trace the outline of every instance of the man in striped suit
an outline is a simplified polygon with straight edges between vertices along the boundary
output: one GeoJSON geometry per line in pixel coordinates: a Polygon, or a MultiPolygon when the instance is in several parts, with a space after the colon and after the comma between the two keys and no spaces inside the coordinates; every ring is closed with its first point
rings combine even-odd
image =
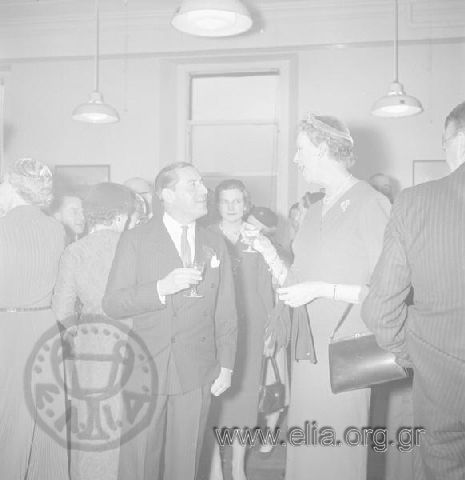
{"type": "Polygon", "coordinates": [[[150,221],[124,233],[119,241],[103,301],[103,308],[106,314],[115,319],[133,318],[133,330],[142,337],[153,359],[158,375],[158,387],[153,400],[157,403],[152,419],[136,437],[121,446],[118,480],[191,480],[195,479],[212,394],[219,397],[230,385],[235,356],[237,331],[237,318],[232,268],[226,245],[221,236],[196,224],[196,220],[206,214],[206,188],[198,171],[189,163],[173,163],[162,169],[155,180],[155,191],[163,213],[156,210],[150,221]],[[197,285],[196,292],[188,292],[193,285],[197,285]]]}
{"type": "Polygon", "coordinates": [[[371,281],[370,291],[363,305],[362,314],[365,322],[376,335],[378,342],[382,347],[395,353],[400,364],[414,367],[413,395],[415,424],[424,428],[419,449],[415,455],[415,478],[431,480],[463,480],[465,476],[465,102],[453,109],[446,119],[443,143],[447,161],[452,173],[447,177],[404,190],[395,202],[385,234],[383,250],[371,281]],[[406,299],[411,287],[415,288],[412,306],[407,306],[406,299]]]}

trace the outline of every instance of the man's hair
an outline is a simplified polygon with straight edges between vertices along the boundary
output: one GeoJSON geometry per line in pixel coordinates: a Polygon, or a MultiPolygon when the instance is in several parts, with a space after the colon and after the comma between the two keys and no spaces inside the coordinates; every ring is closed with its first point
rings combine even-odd
{"type": "Polygon", "coordinates": [[[156,177],[154,183],[154,189],[155,193],[160,200],[163,189],[168,188],[173,188],[179,180],[178,170],[186,168],[195,168],[191,163],[185,162],[177,162],[168,165],[161,170],[156,177]]]}
{"type": "Polygon", "coordinates": [[[82,201],[85,194],[85,189],[70,185],[57,179],[54,183],[53,188],[53,199],[49,206],[48,210],[49,214],[53,215],[61,208],[66,197],[73,197],[78,198],[82,201]]]}
{"type": "Polygon", "coordinates": [[[455,107],[447,116],[445,122],[445,128],[447,128],[452,121],[454,125],[457,132],[461,131],[465,131],[465,102],[462,102],[455,107]]]}

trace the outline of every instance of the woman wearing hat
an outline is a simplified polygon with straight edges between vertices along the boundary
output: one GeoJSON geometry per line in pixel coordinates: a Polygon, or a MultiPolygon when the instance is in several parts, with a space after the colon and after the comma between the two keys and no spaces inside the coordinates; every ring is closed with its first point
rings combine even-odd
{"type": "MultiPolygon", "coordinates": [[[[63,480],[67,478],[67,451],[43,430],[39,420],[45,409],[40,409],[40,399],[33,400],[26,392],[32,385],[32,372],[26,369],[28,356],[41,346],[39,340],[46,331],[59,342],[59,333],[55,317],[50,305],[60,256],[64,248],[64,229],[58,221],[45,215],[42,209],[47,207],[52,199],[52,173],[46,165],[32,159],[26,158],[17,161],[7,172],[0,187],[0,378],[0,470],[2,479],[52,479],[63,480]]],[[[54,406],[60,406],[64,412],[64,393],[60,391],[53,393],[54,406]]],[[[44,361],[40,372],[51,371],[51,364],[44,361]]]]}
{"type": "Polygon", "coordinates": [[[367,290],[371,275],[381,250],[384,231],[390,208],[388,200],[366,183],[355,178],[349,171],[354,162],[353,141],[348,128],[335,117],[309,115],[301,124],[297,142],[298,149],[294,161],[305,181],[325,188],[326,195],[323,199],[310,205],[293,244],[295,258],[284,287],[278,289],[280,299],[290,306],[307,308],[308,318],[293,314],[291,396],[288,424],[312,431],[310,442],[298,445],[288,444],[286,478],[290,480],[306,480],[310,477],[321,480],[343,478],[349,480],[366,480],[367,447],[363,445],[350,446],[344,434],[349,426],[360,430],[369,425],[370,388],[333,394],[330,386],[328,348],[329,338],[349,304],[354,304],[337,335],[344,336],[367,330],[360,317],[360,304],[367,290]],[[331,444],[331,431],[335,437],[331,444]]]}

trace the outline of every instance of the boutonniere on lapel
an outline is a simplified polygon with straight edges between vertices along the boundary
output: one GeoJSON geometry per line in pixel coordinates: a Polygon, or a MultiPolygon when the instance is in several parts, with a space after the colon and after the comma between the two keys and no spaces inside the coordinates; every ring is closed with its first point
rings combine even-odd
{"type": "Polygon", "coordinates": [[[212,248],[207,246],[203,246],[203,252],[205,260],[207,265],[209,264],[211,268],[215,269],[219,267],[220,263],[220,261],[216,253],[212,248]]]}
{"type": "Polygon", "coordinates": [[[347,199],[342,202],[341,202],[340,206],[343,212],[345,212],[350,205],[350,203],[351,203],[349,199],[347,199]]]}

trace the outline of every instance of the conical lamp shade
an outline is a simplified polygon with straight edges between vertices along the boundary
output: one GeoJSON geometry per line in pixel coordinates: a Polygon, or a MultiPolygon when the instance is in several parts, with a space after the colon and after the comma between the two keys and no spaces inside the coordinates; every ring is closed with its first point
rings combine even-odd
{"type": "Polygon", "coordinates": [[[419,100],[406,94],[401,83],[397,82],[393,82],[387,95],[382,97],[376,101],[372,108],[371,112],[374,116],[385,117],[399,117],[412,116],[422,112],[423,108],[419,100]]]}
{"type": "Polygon", "coordinates": [[[89,101],[76,107],[72,114],[72,119],[78,121],[97,124],[114,123],[119,122],[119,116],[116,110],[109,105],[104,103],[102,93],[95,91],[91,93],[89,101]]]}
{"type": "Polygon", "coordinates": [[[243,3],[239,0],[184,0],[176,11],[171,22],[174,27],[182,32],[197,36],[216,37],[231,36],[243,33],[250,29],[253,23],[252,19],[249,12],[243,3]]]}

